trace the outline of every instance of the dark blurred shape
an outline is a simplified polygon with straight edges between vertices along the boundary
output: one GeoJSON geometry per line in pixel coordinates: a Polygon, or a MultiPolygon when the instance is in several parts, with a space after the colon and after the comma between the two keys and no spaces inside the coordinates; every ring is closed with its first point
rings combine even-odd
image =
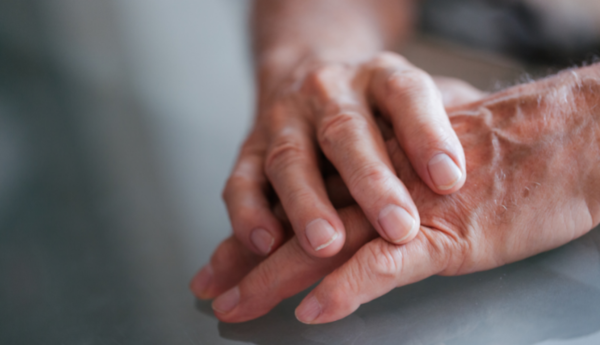
{"type": "Polygon", "coordinates": [[[531,63],[541,63],[561,66],[589,62],[600,53],[600,33],[595,23],[600,21],[600,12],[588,11],[589,7],[595,10],[599,7],[593,4],[594,0],[564,1],[547,1],[507,0],[428,0],[424,2],[421,17],[421,26],[424,32],[476,48],[513,56],[531,63]]]}

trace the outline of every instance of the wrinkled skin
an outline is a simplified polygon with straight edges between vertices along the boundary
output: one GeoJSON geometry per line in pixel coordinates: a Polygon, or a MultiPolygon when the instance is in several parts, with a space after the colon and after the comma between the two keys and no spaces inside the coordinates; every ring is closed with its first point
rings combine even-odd
{"type": "MultiPolygon", "coordinates": [[[[192,289],[199,298],[218,298],[212,303],[217,317],[224,322],[239,322],[252,319],[265,314],[282,300],[305,289],[323,277],[322,281],[303,301],[295,312],[300,321],[314,324],[334,321],[349,315],[361,305],[388,292],[393,288],[415,282],[433,275],[459,275],[493,268],[555,248],[585,234],[599,222],[600,212],[597,194],[600,190],[598,129],[600,84],[597,79],[599,66],[592,66],[585,69],[570,71],[542,81],[513,88],[471,104],[448,109],[452,124],[465,150],[468,178],[463,188],[454,194],[442,196],[435,193],[421,181],[395,139],[387,140],[387,148],[398,175],[406,185],[420,213],[421,228],[417,238],[402,246],[393,245],[379,237],[357,205],[338,210],[347,232],[346,242],[340,253],[332,258],[320,259],[306,255],[294,236],[267,259],[259,259],[233,237],[227,240],[217,249],[210,263],[210,275],[198,274],[192,282],[192,289]]],[[[338,203],[351,203],[347,191],[332,177],[329,192],[338,194],[338,203]]]]}
{"type": "Polygon", "coordinates": [[[319,257],[333,256],[343,247],[345,235],[344,226],[327,195],[319,164],[320,152],[334,165],[356,201],[379,234],[388,241],[398,244],[407,243],[417,235],[419,220],[418,211],[402,181],[395,173],[372,110],[377,109],[390,124],[396,137],[423,181],[438,194],[450,194],[460,189],[466,180],[464,154],[459,141],[451,126],[444,108],[444,100],[433,78],[395,53],[383,52],[361,63],[308,63],[299,67],[279,85],[276,92],[260,97],[255,124],[241,150],[240,155],[223,193],[234,231],[240,241],[257,254],[267,255],[280,245],[285,237],[281,225],[270,211],[267,192],[271,186],[278,197],[302,246],[310,254],[319,257]],[[440,156],[447,156],[458,178],[441,178],[450,168],[443,169],[430,163],[440,156]],[[391,208],[398,209],[410,219],[402,221],[385,211],[391,208]],[[440,187],[434,182],[434,175],[440,181],[450,185],[440,187]]]}
{"type": "Polygon", "coordinates": [[[286,240],[285,229],[272,212],[272,198],[278,198],[300,243],[309,254],[316,257],[330,257],[340,252],[345,240],[345,228],[326,192],[320,164],[322,155],[336,168],[356,201],[381,237],[395,244],[407,243],[417,235],[420,223],[418,211],[405,186],[395,173],[384,142],[375,122],[376,112],[386,116],[415,170],[430,188],[440,194],[450,194],[460,189],[466,178],[464,152],[448,120],[440,94],[430,76],[393,51],[409,37],[415,18],[415,0],[253,0],[250,12],[256,78],[257,106],[253,127],[241,150],[223,193],[233,230],[238,240],[254,253],[267,257],[286,240]]]}

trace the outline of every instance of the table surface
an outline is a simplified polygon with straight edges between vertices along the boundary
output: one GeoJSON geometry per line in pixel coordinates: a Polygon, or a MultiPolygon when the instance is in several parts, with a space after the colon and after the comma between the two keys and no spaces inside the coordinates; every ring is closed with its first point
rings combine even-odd
{"type": "MultiPolygon", "coordinates": [[[[47,9],[46,28],[0,36],[0,344],[513,344],[600,344],[600,229],[563,247],[495,270],[458,277],[435,277],[401,288],[365,305],[349,317],[328,325],[306,326],[295,320],[293,311],[304,294],[286,300],[263,318],[240,324],[223,324],[214,317],[208,302],[196,301],[186,286],[194,272],[207,261],[216,245],[231,232],[219,193],[252,115],[252,84],[244,46],[243,9],[241,2],[203,1],[117,1],[113,3],[54,1],[55,9],[47,9]],[[38,37],[61,49],[48,51],[38,37]]],[[[491,80],[509,81],[518,69],[497,60],[493,63],[476,61],[447,52],[441,58],[438,47],[417,44],[406,54],[434,73],[458,73],[482,87],[491,80]]],[[[19,25],[39,22],[24,9],[16,19],[3,21],[0,8],[0,23],[19,25]]]]}

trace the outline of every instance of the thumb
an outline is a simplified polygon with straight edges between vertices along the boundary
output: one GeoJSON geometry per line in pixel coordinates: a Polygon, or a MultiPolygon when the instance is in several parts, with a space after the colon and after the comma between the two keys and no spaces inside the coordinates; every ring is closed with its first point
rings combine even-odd
{"type": "Polygon", "coordinates": [[[385,294],[394,288],[416,282],[441,272],[446,268],[452,253],[452,246],[453,240],[443,232],[421,226],[421,231],[415,239],[407,244],[402,246],[391,244],[380,238],[375,239],[364,246],[347,262],[329,275],[304,299],[296,310],[296,316],[302,322],[312,324],[318,324],[336,321],[345,317],[354,312],[361,305],[385,294]]]}

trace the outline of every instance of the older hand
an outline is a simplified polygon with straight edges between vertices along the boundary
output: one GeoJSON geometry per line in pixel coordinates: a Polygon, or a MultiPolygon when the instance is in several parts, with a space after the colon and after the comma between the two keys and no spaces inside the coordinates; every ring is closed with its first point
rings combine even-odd
{"type": "Polygon", "coordinates": [[[294,238],[256,267],[247,259],[240,259],[245,253],[235,239],[229,240],[217,250],[211,261],[213,272],[211,279],[198,275],[191,284],[198,297],[208,298],[220,295],[213,304],[218,319],[229,322],[238,322],[255,318],[267,312],[281,300],[305,289],[322,277],[328,275],[303,301],[296,311],[298,319],[307,323],[323,323],[340,319],[356,310],[360,305],[386,293],[395,287],[409,284],[433,275],[456,275],[489,269],[557,247],[583,235],[599,222],[600,210],[597,196],[600,183],[598,129],[600,90],[598,65],[582,70],[567,72],[540,82],[513,88],[474,104],[450,110],[451,121],[465,149],[468,165],[469,179],[459,193],[443,196],[435,194],[421,181],[396,141],[388,141],[388,150],[400,179],[405,182],[421,214],[421,230],[416,239],[403,246],[393,245],[375,235],[358,207],[350,207],[339,212],[348,232],[348,241],[339,255],[328,259],[311,258],[301,250],[298,238],[294,238]]]}
{"type": "Polygon", "coordinates": [[[238,161],[223,193],[235,234],[242,243],[257,254],[266,255],[283,243],[285,237],[281,225],[271,211],[268,195],[269,185],[273,187],[289,219],[301,246],[310,254],[319,257],[331,257],[342,248],[345,237],[344,226],[327,195],[319,163],[320,150],[337,170],[366,217],[382,238],[396,244],[407,243],[417,235],[420,221],[418,212],[405,186],[395,173],[371,109],[378,109],[386,120],[392,124],[395,135],[417,173],[429,188],[438,194],[450,194],[460,189],[466,178],[464,152],[449,122],[440,93],[432,78],[396,54],[382,53],[370,60],[360,63],[341,63],[307,64],[298,68],[279,86],[261,94],[255,126],[242,148],[238,161]]]}

